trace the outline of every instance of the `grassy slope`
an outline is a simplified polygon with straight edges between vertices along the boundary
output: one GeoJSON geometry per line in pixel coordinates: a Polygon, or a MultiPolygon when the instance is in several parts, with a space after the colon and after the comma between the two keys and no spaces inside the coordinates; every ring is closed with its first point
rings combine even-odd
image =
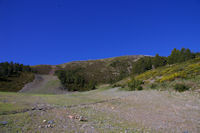
{"type": "Polygon", "coordinates": [[[50,65],[37,65],[35,66],[31,66],[32,70],[36,72],[38,74],[50,74],[48,73],[52,70],[52,66],[50,65]]]}
{"type": "Polygon", "coordinates": [[[138,55],[134,56],[123,56],[119,57],[111,58],[96,60],[81,61],[77,61],[59,65],[60,66],[65,69],[67,70],[80,69],[80,73],[84,74],[84,76],[88,79],[92,79],[98,82],[99,83],[104,83],[113,82],[117,80],[121,79],[128,76],[129,75],[131,71],[132,65],[138,58],[143,57],[138,55]]]}
{"type": "MultiPolygon", "coordinates": [[[[154,87],[150,87],[152,84],[156,84],[155,87],[156,88],[159,89],[164,87],[165,88],[171,88],[177,83],[182,83],[187,85],[193,89],[199,89],[200,87],[200,58],[198,58],[185,62],[172,65],[169,65],[152,70],[150,70],[141,74],[135,76],[135,79],[141,80],[145,82],[144,88],[145,87],[153,89],[154,89],[154,87]]],[[[117,84],[125,86],[129,83],[127,82],[131,82],[131,78],[129,77],[128,77],[116,83],[117,84]]]]}
{"type": "Polygon", "coordinates": [[[8,76],[7,81],[0,81],[0,91],[15,92],[16,92],[23,88],[24,85],[32,81],[33,81],[34,77],[34,74],[32,73],[22,72],[19,77],[14,77],[16,76],[10,77],[9,78],[8,76]]]}
{"type": "Polygon", "coordinates": [[[169,65],[155,69],[156,70],[151,70],[136,76],[136,79],[144,80],[153,79],[159,82],[170,81],[172,81],[177,78],[192,78],[198,75],[200,75],[200,58],[198,58],[185,62],[181,63],[172,65],[169,65]]]}

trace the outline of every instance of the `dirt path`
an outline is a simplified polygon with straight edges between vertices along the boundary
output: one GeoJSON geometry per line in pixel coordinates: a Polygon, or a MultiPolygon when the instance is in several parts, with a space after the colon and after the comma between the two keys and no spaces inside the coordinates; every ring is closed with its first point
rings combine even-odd
{"type": "Polygon", "coordinates": [[[59,80],[56,76],[50,75],[40,75],[36,74],[35,77],[34,81],[25,85],[19,92],[27,93],[31,93],[46,94],[62,94],[67,92],[65,91],[64,91],[61,84],[59,80]]]}
{"type": "Polygon", "coordinates": [[[58,78],[56,77],[58,76],[54,76],[54,74],[56,70],[56,66],[52,66],[52,68],[48,75],[43,75],[35,74],[35,78],[33,82],[27,84],[18,92],[29,93],[46,94],[63,94],[67,92],[63,89],[63,88],[58,78]]]}

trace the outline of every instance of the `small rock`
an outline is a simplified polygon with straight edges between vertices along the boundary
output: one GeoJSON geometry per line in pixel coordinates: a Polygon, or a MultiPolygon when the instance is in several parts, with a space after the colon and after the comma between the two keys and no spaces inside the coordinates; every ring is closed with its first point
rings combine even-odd
{"type": "Polygon", "coordinates": [[[8,121],[0,121],[0,125],[7,125],[8,123],[8,121]]]}
{"type": "Polygon", "coordinates": [[[71,115],[67,116],[71,119],[74,119],[74,116],[71,115]]]}
{"type": "Polygon", "coordinates": [[[47,120],[43,120],[43,123],[47,122],[45,121],[47,120]]]}
{"type": "Polygon", "coordinates": [[[47,128],[50,128],[52,126],[49,124],[48,123],[47,128]]]}
{"type": "Polygon", "coordinates": [[[75,119],[79,119],[79,116],[75,116],[75,119]]]}
{"type": "Polygon", "coordinates": [[[87,119],[82,116],[80,116],[79,119],[79,121],[87,121],[87,119]]]}
{"type": "Polygon", "coordinates": [[[36,110],[36,107],[33,107],[30,109],[35,110],[36,110]]]}
{"type": "Polygon", "coordinates": [[[55,121],[52,120],[48,121],[48,124],[53,124],[54,122],[55,121]]]}
{"type": "Polygon", "coordinates": [[[39,128],[45,128],[47,126],[45,125],[40,125],[39,128]]]}

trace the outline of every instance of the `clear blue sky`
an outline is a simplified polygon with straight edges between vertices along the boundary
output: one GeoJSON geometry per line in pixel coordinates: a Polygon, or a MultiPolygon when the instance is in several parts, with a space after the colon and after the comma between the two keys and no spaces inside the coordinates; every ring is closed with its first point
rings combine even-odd
{"type": "Polygon", "coordinates": [[[0,62],[5,61],[13,61],[31,65],[42,64],[59,64],[76,60],[83,60],[104,58],[125,55],[136,55],[140,54],[149,55],[154,55],[158,53],[165,56],[168,55],[173,48],[189,48],[195,52],[200,51],[200,0],[0,0],[0,62]]]}

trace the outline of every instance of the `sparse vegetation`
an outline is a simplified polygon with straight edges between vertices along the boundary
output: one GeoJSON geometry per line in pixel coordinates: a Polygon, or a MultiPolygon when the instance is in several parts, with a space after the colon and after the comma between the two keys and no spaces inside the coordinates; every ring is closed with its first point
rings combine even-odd
{"type": "Polygon", "coordinates": [[[174,88],[176,91],[182,92],[190,89],[189,88],[189,87],[183,84],[178,83],[178,84],[175,85],[174,88]]]}
{"type": "MultiPolygon", "coordinates": [[[[188,80],[193,79],[199,75],[200,75],[200,62],[199,53],[194,53],[192,52],[188,49],[182,48],[180,51],[176,49],[174,49],[170,55],[171,56],[165,57],[161,57],[157,53],[155,57],[145,57],[141,58],[133,64],[132,78],[127,79],[129,78],[124,79],[124,81],[117,82],[118,86],[128,86],[130,90],[136,90],[135,83],[134,81],[137,80],[144,81],[144,85],[141,86],[145,89],[152,89],[165,90],[171,87],[174,87],[174,83],[173,81],[180,79],[188,80]]],[[[197,89],[196,85],[194,88],[197,89]]]]}
{"type": "Polygon", "coordinates": [[[135,74],[139,74],[144,72],[148,70],[151,70],[152,68],[152,62],[153,58],[151,57],[142,57],[144,58],[140,58],[137,62],[133,64],[132,73],[135,74]]]}
{"type": "Polygon", "coordinates": [[[136,90],[142,90],[143,89],[141,85],[145,82],[139,80],[133,79],[128,83],[128,87],[129,89],[127,90],[131,91],[136,90]]]}
{"type": "Polygon", "coordinates": [[[70,70],[74,71],[79,70],[78,72],[80,75],[84,75],[84,78],[89,81],[92,80],[96,82],[98,84],[105,84],[109,83],[112,84],[125,78],[129,76],[130,76],[131,72],[132,66],[135,62],[135,61],[144,56],[121,56],[123,57],[118,57],[103,59],[97,60],[79,61],[72,62],[60,65],[61,66],[63,70],[70,70]]]}
{"type": "Polygon", "coordinates": [[[5,63],[0,63],[0,91],[9,91],[16,92],[23,88],[23,87],[26,83],[31,82],[34,78],[34,74],[32,73],[32,69],[28,66],[22,64],[10,62],[3,62],[5,63]]]}
{"type": "Polygon", "coordinates": [[[150,86],[151,89],[156,89],[157,85],[158,84],[152,83],[150,86]]]}
{"type": "MultiPolygon", "coordinates": [[[[192,52],[188,49],[182,48],[180,51],[176,49],[172,50],[171,54],[167,57],[162,57],[157,54],[156,55],[155,57],[144,57],[140,59],[135,63],[133,65],[132,74],[135,75],[143,73],[149,70],[164,66],[168,64],[174,64],[184,62],[198,57],[199,53],[194,53],[192,52]]],[[[170,75],[172,76],[168,78],[170,79],[168,80],[173,79],[173,77],[176,77],[183,76],[182,73],[178,73],[174,75],[170,75]]]]}
{"type": "MultiPolygon", "coordinates": [[[[183,92],[183,91],[199,89],[200,85],[200,58],[195,54],[195,58],[189,59],[173,64],[169,64],[166,57],[162,57],[157,54],[155,57],[146,57],[139,59],[133,67],[134,74],[130,77],[131,67],[135,60],[131,63],[127,61],[125,57],[102,60],[71,63],[65,66],[41,66],[35,67],[36,77],[38,76],[39,85],[34,87],[34,89],[29,92],[38,94],[29,94],[0,92],[0,118],[8,124],[0,125],[0,131],[5,132],[9,131],[14,132],[25,131],[23,132],[36,131],[53,132],[72,131],[76,128],[78,132],[87,130],[105,132],[105,131],[116,132],[123,132],[130,128],[129,132],[136,132],[135,127],[139,128],[138,132],[144,131],[149,127],[161,132],[171,132],[182,131],[182,129],[177,129],[178,125],[183,125],[192,132],[198,129],[197,117],[199,105],[198,100],[200,95],[195,91],[187,92],[182,95],[173,91],[183,92]],[[56,94],[62,95],[48,95],[56,93],[49,93],[58,90],[62,85],[69,91],[81,91],[94,90],[87,92],[68,92],[63,90],[56,94]],[[167,126],[158,123],[158,121],[165,121],[167,126]],[[49,127],[48,121],[55,121],[49,127]],[[125,77],[125,81],[115,82],[125,77]],[[185,120],[180,122],[175,119],[177,118],[185,120]],[[177,117],[176,111],[182,111],[177,117]],[[82,121],[78,118],[86,118],[86,121],[82,121]],[[158,130],[157,126],[162,127],[162,130],[158,130]],[[134,91],[136,92],[127,92],[122,90],[134,91]],[[192,128],[187,126],[192,123],[192,128]],[[149,89],[160,90],[158,91],[153,91],[149,89]],[[89,125],[86,130],[85,125],[89,125]],[[57,70],[55,75],[52,74],[57,70]],[[48,75],[40,75],[42,74],[50,74],[48,75]],[[119,88],[123,91],[118,91],[119,88]],[[142,122],[142,125],[138,124],[142,122]]],[[[34,78],[34,74],[28,71],[20,71],[3,77],[7,80],[0,82],[0,91],[17,91],[34,78]]],[[[154,132],[152,129],[147,132],[154,132]]]]}
{"type": "Polygon", "coordinates": [[[7,77],[6,80],[2,81],[0,81],[0,91],[9,92],[17,92],[23,88],[25,84],[26,84],[33,81],[34,79],[34,74],[29,72],[22,72],[18,75],[20,76],[17,76],[7,77]]]}
{"type": "Polygon", "coordinates": [[[136,76],[135,77],[136,79],[143,80],[154,79],[158,82],[171,81],[175,80],[177,78],[191,78],[196,76],[200,74],[200,58],[195,58],[195,59],[180,63],[177,64],[164,66],[153,70],[149,70],[149,71],[143,73],[136,76]]]}
{"type": "Polygon", "coordinates": [[[52,70],[52,66],[50,65],[36,65],[38,66],[33,66],[31,67],[34,73],[41,74],[50,74],[48,73],[52,70]]]}

